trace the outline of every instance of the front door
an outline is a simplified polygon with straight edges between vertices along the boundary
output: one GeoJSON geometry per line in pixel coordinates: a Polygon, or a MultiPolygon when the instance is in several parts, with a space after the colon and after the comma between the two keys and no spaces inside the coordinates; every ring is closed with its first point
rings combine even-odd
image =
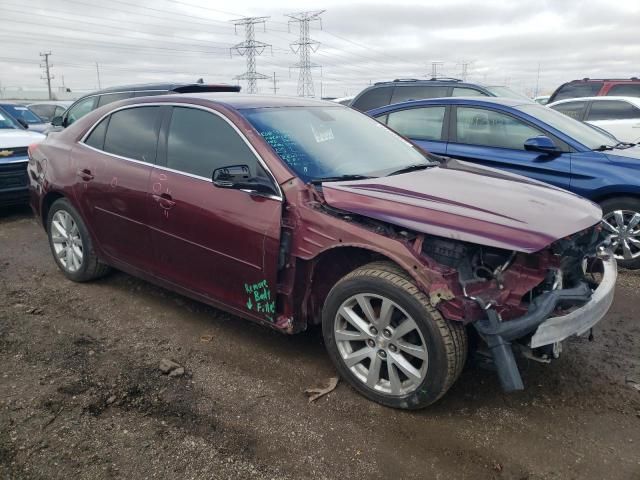
{"type": "Polygon", "coordinates": [[[210,111],[191,107],[174,107],[161,136],[162,149],[158,167],[154,168],[151,177],[149,197],[152,204],[150,220],[156,263],[155,274],[173,283],[247,316],[261,320],[274,321],[281,212],[281,199],[277,196],[263,196],[243,191],[215,187],[210,179],[215,168],[234,165],[247,165],[252,175],[267,175],[257,157],[240,134],[221,116],[210,111]]]}
{"type": "Polygon", "coordinates": [[[110,257],[140,269],[149,270],[153,263],[150,232],[147,225],[150,206],[148,195],[150,175],[156,157],[161,107],[152,106],[148,107],[133,107],[117,111],[106,118],[92,131],[85,141],[78,144],[72,152],[72,161],[76,176],[74,194],[90,230],[104,253],[110,257]]]}
{"type": "Polygon", "coordinates": [[[453,112],[455,124],[448,143],[446,155],[451,157],[505,170],[563,188],[569,189],[571,180],[571,156],[569,152],[554,156],[525,150],[523,145],[527,139],[547,133],[513,116],[489,109],[474,107],[456,107],[453,112]]]}

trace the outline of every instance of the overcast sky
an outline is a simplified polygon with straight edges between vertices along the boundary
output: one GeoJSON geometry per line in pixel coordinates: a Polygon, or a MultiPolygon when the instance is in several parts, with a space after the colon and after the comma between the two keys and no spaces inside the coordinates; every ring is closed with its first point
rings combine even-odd
{"type": "MultiPolygon", "coordinates": [[[[78,94],[98,88],[97,61],[101,86],[158,81],[194,81],[201,77],[210,82],[236,82],[233,77],[246,71],[246,58],[230,53],[230,47],[244,40],[242,26],[235,34],[232,20],[244,16],[270,16],[264,27],[256,26],[256,39],[272,45],[257,58],[257,72],[276,77],[277,94],[297,94],[298,70],[288,68],[299,60],[288,45],[298,39],[297,24],[288,25],[285,13],[324,9],[322,24],[315,22],[310,35],[321,44],[311,60],[323,68],[313,70],[315,95],[340,96],[355,94],[372,82],[397,78],[423,78],[431,75],[433,61],[444,62],[438,74],[460,78],[463,63],[468,63],[468,80],[491,84],[509,85],[516,90],[532,94],[536,87],[539,65],[539,94],[549,93],[563,81],[585,77],[640,77],[639,0],[598,1],[594,0],[433,1],[320,0],[316,2],[284,0],[246,0],[226,1],[186,0],[0,0],[0,17],[3,21],[0,35],[0,88],[43,88],[38,53],[51,50],[55,87],[64,84],[78,94]]],[[[273,80],[260,80],[259,93],[272,93],[273,80]]]]}

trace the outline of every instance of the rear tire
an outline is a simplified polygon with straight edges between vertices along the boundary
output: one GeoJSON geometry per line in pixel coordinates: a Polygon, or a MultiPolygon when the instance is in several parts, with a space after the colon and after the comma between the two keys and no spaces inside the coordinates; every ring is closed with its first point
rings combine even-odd
{"type": "Polygon", "coordinates": [[[352,387],[369,399],[393,408],[414,409],[423,408],[435,402],[444,395],[461,373],[466,360],[468,345],[467,335],[463,324],[446,321],[429,302],[427,296],[417,288],[412,279],[402,270],[390,262],[374,262],[354,270],[339,281],[328,294],[323,311],[323,334],[327,350],[340,375],[350,383],[352,387]]]}
{"type": "Polygon", "coordinates": [[[618,197],[605,200],[601,204],[603,212],[603,221],[604,231],[611,236],[614,243],[614,253],[619,266],[628,269],[640,269],[640,199],[632,197],[618,197]]]}
{"type": "Polygon", "coordinates": [[[47,230],[50,247],[56,263],[66,277],[75,282],[83,282],[95,279],[106,275],[110,270],[109,266],[100,262],[95,254],[89,233],[81,217],[77,211],[66,198],[60,198],[53,203],[48,213],[47,222],[47,230]]]}

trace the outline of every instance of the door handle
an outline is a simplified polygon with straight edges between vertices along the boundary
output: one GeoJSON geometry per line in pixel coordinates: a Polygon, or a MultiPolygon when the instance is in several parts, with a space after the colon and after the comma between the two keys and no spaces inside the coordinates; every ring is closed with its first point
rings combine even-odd
{"type": "Polygon", "coordinates": [[[94,179],[95,178],[93,174],[92,174],[90,170],[85,168],[86,169],[81,169],[77,170],[77,176],[81,178],[84,181],[90,181],[94,179]]]}
{"type": "Polygon", "coordinates": [[[169,194],[165,193],[163,193],[159,195],[157,194],[152,194],[152,198],[159,204],[161,208],[165,209],[169,209],[173,207],[176,203],[169,194]]]}

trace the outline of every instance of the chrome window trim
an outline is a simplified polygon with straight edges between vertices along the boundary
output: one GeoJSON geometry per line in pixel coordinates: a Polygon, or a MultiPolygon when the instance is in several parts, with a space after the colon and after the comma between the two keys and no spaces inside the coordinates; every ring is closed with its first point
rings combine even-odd
{"type": "Polygon", "coordinates": [[[108,112],[103,115],[92,125],[78,142],[89,149],[120,159],[140,164],[147,165],[163,170],[179,174],[193,178],[212,182],[212,179],[177,170],[167,167],[126,157],[113,154],[90,146],[85,143],[86,140],[97,126],[108,116],[119,111],[132,108],[154,106],[168,106],[199,109],[213,114],[224,120],[238,135],[244,142],[256,158],[258,162],[269,176],[276,187],[278,195],[263,195],[263,196],[283,201],[284,196],[280,186],[275,177],[265,162],[237,126],[224,115],[217,111],[205,106],[176,102],[150,102],[148,103],[139,103],[122,106],[108,112]]]}

